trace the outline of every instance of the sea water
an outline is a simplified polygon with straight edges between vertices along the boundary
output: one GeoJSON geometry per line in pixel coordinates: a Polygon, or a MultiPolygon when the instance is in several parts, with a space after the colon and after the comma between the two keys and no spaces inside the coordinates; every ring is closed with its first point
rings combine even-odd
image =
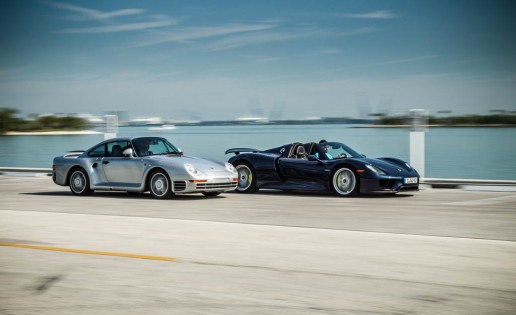
{"type": "MultiPolygon", "coordinates": [[[[162,136],[184,151],[186,155],[202,157],[226,162],[229,157],[223,154],[226,149],[234,147],[249,147],[263,150],[294,142],[318,142],[322,139],[342,142],[369,157],[395,157],[409,161],[409,130],[402,128],[356,128],[350,125],[250,125],[246,126],[179,126],[175,129],[162,130],[151,130],[146,127],[119,127],[118,136],[162,136]]],[[[516,180],[516,128],[430,128],[425,131],[425,176],[433,178],[494,179],[516,180]]],[[[105,139],[103,134],[86,135],[44,136],[0,136],[0,167],[51,167],[53,157],[74,150],[85,150],[105,139]]]]}

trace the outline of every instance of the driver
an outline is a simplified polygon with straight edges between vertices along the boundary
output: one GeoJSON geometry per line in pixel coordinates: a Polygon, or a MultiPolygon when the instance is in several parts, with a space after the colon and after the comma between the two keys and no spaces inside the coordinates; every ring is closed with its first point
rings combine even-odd
{"type": "Polygon", "coordinates": [[[147,140],[142,140],[135,143],[135,146],[138,154],[138,156],[147,156],[152,154],[151,150],[150,152],[149,149],[149,141],[147,140]]]}
{"type": "Polygon", "coordinates": [[[317,147],[318,152],[315,153],[316,158],[318,158],[322,160],[332,160],[333,158],[331,154],[329,153],[328,152],[329,148],[326,140],[323,139],[319,141],[319,145],[317,147]],[[321,152],[321,154],[318,153],[321,152]]]}

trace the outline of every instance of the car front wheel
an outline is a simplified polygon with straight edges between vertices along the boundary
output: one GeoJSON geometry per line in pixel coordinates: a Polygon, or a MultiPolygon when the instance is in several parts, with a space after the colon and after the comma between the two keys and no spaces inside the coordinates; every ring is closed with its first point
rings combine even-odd
{"type": "Polygon", "coordinates": [[[255,171],[254,171],[253,167],[246,163],[236,163],[235,167],[238,173],[238,181],[236,191],[240,193],[252,193],[257,191],[255,171]]]}
{"type": "Polygon", "coordinates": [[[357,195],[359,188],[359,184],[356,173],[351,169],[347,167],[341,167],[336,170],[333,175],[331,179],[331,186],[333,191],[339,196],[344,196],[342,197],[357,195]]]}
{"type": "Polygon", "coordinates": [[[90,195],[93,191],[90,189],[90,185],[88,176],[84,170],[79,168],[75,168],[71,173],[69,180],[69,185],[71,192],[75,195],[83,196],[90,195]]]}
{"type": "Polygon", "coordinates": [[[154,198],[161,199],[166,199],[170,198],[174,195],[171,188],[171,182],[168,176],[165,172],[161,170],[157,170],[151,174],[149,181],[149,189],[151,194],[154,198]]]}

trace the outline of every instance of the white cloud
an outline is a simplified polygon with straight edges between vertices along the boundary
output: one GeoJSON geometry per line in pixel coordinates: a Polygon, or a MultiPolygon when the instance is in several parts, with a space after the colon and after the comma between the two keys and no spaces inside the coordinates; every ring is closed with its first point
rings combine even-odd
{"type": "Polygon", "coordinates": [[[140,9],[124,9],[112,11],[103,11],[82,7],[66,3],[58,2],[46,2],[47,4],[56,8],[75,13],[79,14],[79,16],[75,18],[86,20],[86,19],[101,20],[108,20],[112,18],[123,16],[134,15],[140,14],[146,12],[146,10],[140,9]]]}
{"type": "Polygon", "coordinates": [[[347,18],[360,19],[394,19],[399,18],[399,16],[393,12],[389,10],[380,10],[382,11],[377,11],[366,13],[348,13],[338,14],[339,16],[347,18]]]}
{"type": "Polygon", "coordinates": [[[209,45],[209,49],[215,51],[232,49],[250,45],[278,42],[283,42],[309,38],[335,37],[344,36],[350,36],[368,33],[374,30],[368,27],[362,28],[347,31],[322,29],[310,29],[302,31],[295,30],[280,32],[257,32],[241,34],[227,37],[209,45]]]}
{"type": "Polygon", "coordinates": [[[136,31],[148,29],[173,25],[175,24],[175,20],[165,19],[161,19],[163,20],[146,22],[107,25],[91,27],[83,28],[77,28],[65,29],[57,32],[60,33],[110,33],[132,31],[136,31]]]}
{"type": "Polygon", "coordinates": [[[148,16],[143,16],[149,20],[141,22],[133,22],[119,23],[113,22],[114,18],[128,16],[141,15],[147,11],[143,9],[135,9],[131,8],[112,11],[102,11],[78,6],[66,3],[58,2],[45,2],[50,6],[70,12],[76,13],[78,15],[72,16],[73,20],[77,21],[92,20],[103,24],[99,26],[95,26],[76,28],[70,28],[57,31],[57,33],[111,33],[133,31],[138,31],[147,29],[163,27],[173,25],[177,23],[174,19],[162,15],[148,16]]]}
{"type": "Polygon", "coordinates": [[[383,61],[374,63],[362,64],[358,64],[353,66],[342,68],[337,69],[333,69],[320,72],[323,74],[345,71],[352,69],[367,67],[372,67],[376,66],[389,65],[409,63],[433,59],[440,57],[439,55],[423,55],[419,56],[413,57],[408,58],[392,60],[383,61]]]}
{"type": "Polygon", "coordinates": [[[275,25],[267,24],[257,24],[243,25],[240,24],[236,25],[232,25],[208,27],[190,27],[174,28],[171,32],[164,34],[154,34],[152,38],[145,40],[131,46],[134,47],[143,47],[156,45],[168,42],[187,42],[199,39],[222,36],[239,33],[259,31],[269,29],[275,27],[275,25]]]}

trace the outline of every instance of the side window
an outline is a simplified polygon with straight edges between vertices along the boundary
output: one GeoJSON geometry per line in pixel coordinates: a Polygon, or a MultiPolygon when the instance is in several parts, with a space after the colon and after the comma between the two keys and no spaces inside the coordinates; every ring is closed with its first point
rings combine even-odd
{"type": "Polygon", "coordinates": [[[106,155],[106,147],[105,145],[101,145],[91,150],[88,154],[88,156],[93,157],[105,157],[106,155]]]}
{"type": "Polygon", "coordinates": [[[108,155],[106,156],[115,157],[123,157],[123,152],[126,148],[130,147],[130,145],[128,141],[115,141],[117,142],[113,142],[107,143],[107,149],[108,155]]]}

